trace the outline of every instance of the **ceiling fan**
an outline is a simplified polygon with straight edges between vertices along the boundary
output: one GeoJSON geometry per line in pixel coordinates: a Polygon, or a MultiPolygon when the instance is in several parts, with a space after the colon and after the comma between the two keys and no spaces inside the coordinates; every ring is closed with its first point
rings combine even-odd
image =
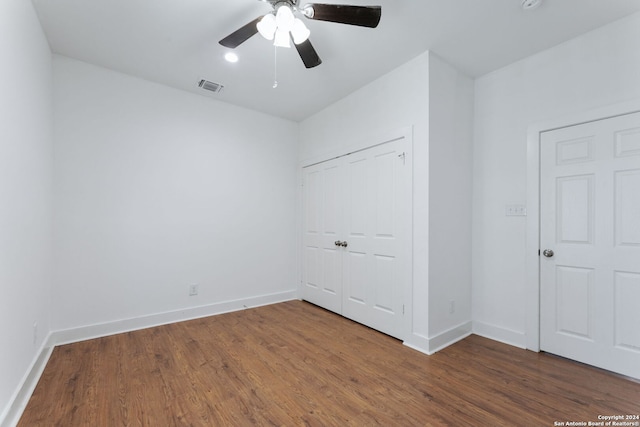
{"type": "Polygon", "coordinates": [[[306,68],[313,68],[323,63],[308,38],[310,32],[301,20],[295,16],[297,13],[309,19],[373,28],[377,27],[381,18],[381,6],[363,6],[309,3],[300,8],[298,0],[260,0],[271,4],[273,11],[264,16],[260,16],[219,41],[222,46],[234,49],[253,36],[258,33],[269,40],[274,40],[274,45],[281,47],[290,47],[290,40],[292,40],[306,68]]]}

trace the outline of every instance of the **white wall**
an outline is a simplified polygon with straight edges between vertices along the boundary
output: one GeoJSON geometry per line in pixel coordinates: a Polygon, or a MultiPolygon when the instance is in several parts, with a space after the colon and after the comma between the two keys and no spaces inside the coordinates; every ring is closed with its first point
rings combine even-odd
{"type": "Polygon", "coordinates": [[[471,229],[472,169],[473,107],[474,85],[472,80],[432,54],[429,63],[429,147],[430,155],[429,172],[430,178],[429,205],[429,327],[430,347],[437,348],[471,331],[471,229]]]}
{"type": "Polygon", "coordinates": [[[52,118],[51,53],[30,1],[20,0],[3,0],[0,5],[0,349],[0,424],[9,416],[10,406],[36,358],[49,331],[51,260],[51,234],[52,118]],[[34,342],[34,321],[38,326],[34,342]]]}
{"type": "Polygon", "coordinates": [[[409,126],[413,128],[413,302],[411,309],[412,328],[404,343],[430,353],[458,337],[461,332],[455,329],[466,322],[470,331],[471,310],[470,257],[471,141],[473,93],[471,81],[435,56],[427,52],[407,63],[302,122],[300,126],[301,160],[315,158],[349,148],[353,144],[358,144],[369,137],[409,126]],[[459,304],[454,315],[449,314],[449,302],[453,298],[459,304]],[[433,274],[429,271],[440,261],[443,267],[436,266],[433,274]],[[433,209],[437,219],[430,221],[433,209]],[[445,267],[454,265],[453,271],[445,267]],[[434,229],[442,226],[442,232],[434,229]],[[442,203],[447,205],[433,206],[442,203]]]}
{"type": "Polygon", "coordinates": [[[54,59],[55,163],[54,177],[55,213],[55,281],[53,329],[64,330],[151,316],[150,322],[179,320],[184,310],[234,301],[236,308],[254,302],[256,297],[274,295],[276,299],[296,296],[297,155],[298,124],[148,82],[56,55],[54,59]],[[188,285],[199,284],[199,296],[188,297],[188,285]],[[176,311],[176,317],[167,319],[153,316],[176,311]]]}
{"type": "Polygon", "coordinates": [[[629,100],[640,98],[640,13],[626,18],[480,78],[476,80],[475,99],[473,233],[473,315],[475,332],[522,347],[526,346],[525,291],[525,251],[526,217],[505,217],[505,205],[526,202],[527,146],[527,130],[530,125],[629,100]]]}

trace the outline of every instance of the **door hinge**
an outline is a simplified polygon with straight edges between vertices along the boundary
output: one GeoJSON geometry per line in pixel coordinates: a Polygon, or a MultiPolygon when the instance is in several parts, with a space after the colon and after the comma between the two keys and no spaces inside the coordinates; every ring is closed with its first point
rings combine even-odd
{"type": "Polygon", "coordinates": [[[397,156],[402,159],[403,163],[404,166],[406,163],[406,154],[407,153],[403,152],[397,156]]]}
{"type": "Polygon", "coordinates": [[[403,303],[402,308],[402,313],[404,316],[405,312],[405,306],[403,303]]]}

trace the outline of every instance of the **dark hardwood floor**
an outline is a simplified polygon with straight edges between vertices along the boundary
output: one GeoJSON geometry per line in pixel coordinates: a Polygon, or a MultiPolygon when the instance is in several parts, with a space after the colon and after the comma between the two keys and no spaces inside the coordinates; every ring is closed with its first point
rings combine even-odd
{"type": "Polygon", "coordinates": [[[277,425],[343,426],[347,425],[420,426],[551,426],[570,421],[597,422],[599,415],[640,415],[640,384],[601,370],[545,354],[533,353],[473,335],[430,357],[406,347],[399,341],[304,302],[294,301],[56,347],[18,426],[222,426],[277,425]]]}

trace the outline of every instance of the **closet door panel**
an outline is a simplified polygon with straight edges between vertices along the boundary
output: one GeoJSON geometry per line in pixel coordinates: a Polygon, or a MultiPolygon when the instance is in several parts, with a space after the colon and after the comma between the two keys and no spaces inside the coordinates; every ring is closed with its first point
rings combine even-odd
{"type": "Polygon", "coordinates": [[[345,216],[350,219],[345,225],[345,232],[348,245],[343,269],[344,273],[343,315],[371,327],[396,337],[402,337],[402,299],[404,283],[403,259],[399,244],[404,236],[399,235],[402,207],[402,203],[406,203],[403,185],[406,171],[403,145],[400,141],[384,144],[350,155],[349,166],[350,175],[355,176],[355,165],[357,165],[358,179],[349,180],[346,191],[351,197],[345,205],[345,216]],[[356,269],[355,260],[358,260],[357,274],[353,274],[356,269]]]}
{"type": "Polygon", "coordinates": [[[345,157],[344,166],[346,173],[344,211],[345,221],[344,238],[348,245],[344,249],[343,278],[343,315],[359,322],[366,324],[369,296],[370,269],[368,248],[369,220],[370,213],[368,204],[369,172],[369,160],[365,152],[358,152],[345,157]]]}
{"type": "Polygon", "coordinates": [[[308,301],[338,313],[341,313],[342,297],[342,248],[335,243],[341,234],[342,221],[341,168],[338,161],[330,161],[303,169],[303,258],[302,298],[308,301]]]}

